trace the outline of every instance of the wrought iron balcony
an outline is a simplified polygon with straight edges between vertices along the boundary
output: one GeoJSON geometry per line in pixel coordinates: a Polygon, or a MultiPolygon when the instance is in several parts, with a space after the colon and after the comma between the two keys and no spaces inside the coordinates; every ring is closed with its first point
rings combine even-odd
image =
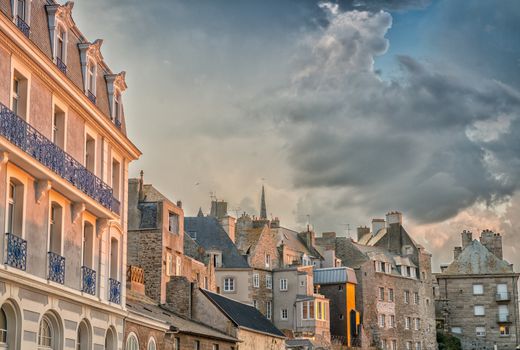
{"type": "Polygon", "coordinates": [[[117,128],[120,129],[121,129],[122,123],[121,125],[121,121],[119,119],[115,119],[114,122],[117,128]]]}
{"type": "Polygon", "coordinates": [[[26,23],[24,19],[23,19],[19,16],[17,16],[17,20],[16,23],[18,28],[23,32],[25,36],[29,38],[30,34],[30,26],[26,23]]]}
{"type": "Polygon", "coordinates": [[[92,103],[96,104],[96,97],[89,89],[87,92],[87,95],[89,99],[92,103]]]}
{"type": "Polygon", "coordinates": [[[508,292],[501,292],[496,294],[496,300],[497,302],[506,301],[510,301],[510,296],[508,292]]]}
{"type": "Polygon", "coordinates": [[[85,266],[82,266],[82,291],[89,294],[94,295],[96,294],[96,271],[85,266]]]}
{"type": "Polygon", "coordinates": [[[11,266],[26,271],[27,247],[27,241],[18,236],[13,234],[7,233],[6,236],[6,258],[5,263],[11,266]]]}
{"type": "Polygon", "coordinates": [[[114,203],[112,188],[88,170],[70,155],[64,151],[22,119],[4,105],[0,103],[0,136],[2,136],[63,178],[105,207],[119,214],[119,206],[113,208],[114,203]]]}
{"type": "Polygon", "coordinates": [[[500,323],[511,323],[511,316],[508,314],[504,314],[498,313],[497,316],[497,322],[500,323]]]}
{"type": "Polygon", "coordinates": [[[121,282],[111,278],[109,278],[109,301],[118,304],[122,303],[121,302],[121,282]]]}
{"type": "Polygon", "coordinates": [[[56,57],[56,64],[59,69],[65,74],[67,74],[67,66],[62,60],[60,57],[56,57]]]}
{"type": "Polygon", "coordinates": [[[64,285],[65,273],[65,258],[57,254],[52,252],[48,252],[48,280],[56,282],[64,285]]]}

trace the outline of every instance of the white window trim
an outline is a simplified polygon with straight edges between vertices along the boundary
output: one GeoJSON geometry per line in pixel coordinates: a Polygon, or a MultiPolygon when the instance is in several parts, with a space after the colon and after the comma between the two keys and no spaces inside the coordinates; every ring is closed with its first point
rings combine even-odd
{"type": "Polygon", "coordinates": [[[260,278],[259,273],[254,273],[253,276],[253,287],[255,288],[259,288],[260,284],[260,278]]]}
{"type": "Polygon", "coordinates": [[[58,34],[61,30],[63,33],[63,45],[62,59],[61,59],[64,64],[67,65],[68,41],[68,29],[66,25],[61,21],[57,19],[56,20],[56,26],[54,30],[54,40],[53,55],[53,59],[55,63],[57,62],[58,52],[57,53],[58,43],[58,34]]]}
{"type": "MultiPolygon", "coordinates": [[[[27,203],[28,181],[28,176],[23,172],[14,166],[8,163],[7,165],[6,184],[6,189],[9,188],[10,182],[14,179],[19,182],[20,182],[24,189],[23,193],[22,214],[22,219],[21,238],[25,239],[26,217],[27,203]]],[[[5,196],[5,205],[6,211],[8,207],[9,197],[7,193],[5,196]]],[[[7,232],[8,228],[8,221],[6,217],[5,222],[4,232],[7,232]]]]}
{"type": "Polygon", "coordinates": [[[223,282],[223,291],[226,292],[234,292],[235,290],[235,285],[236,281],[234,277],[224,277],[223,282]],[[226,280],[230,279],[233,283],[229,284],[233,287],[229,289],[226,288],[226,280]]]}
{"type": "Polygon", "coordinates": [[[32,82],[31,73],[29,69],[27,68],[13,56],[11,58],[11,70],[10,74],[11,74],[10,82],[9,87],[10,85],[9,96],[9,107],[12,111],[13,108],[12,103],[13,95],[14,97],[13,90],[13,86],[12,86],[15,75],[15,71],[19,72],[27,81],[27,88],[25,121],[30,124],[31,98],[31,90],[32,82]]]}
{"type": "MultiPolygon", "coordinates": [[[[25,3],[25,11],[26,17],[24,20],[30,27],[31,19],[31,4],[32,0],[26,0],[25,3]]],[[[18,8],[18,1],[16,0],[11,0],[11,4],[13,20],[14,23],[17,24],[18,8]]]]}
{"type": "Polygon", "coordinates": [[[288,289],[288,280],[285,278],[281,278],[279,282],[280,291],[287,291],[288,289]],[[284,282],[286,283],[283,283],[284,282]]]}
{"type": "Polygon", "coordinates": [[[127,350],[129,349],[129,345],[130,339],[135,339],[135,341],[137,345],[137,349],[139,349],[139,340],[137,336],[134,332],[131,332],[128,336],[125,343],[125,350],[127,350]]]}
{"type": "Polygon", "coordinates": [[[152,336],[151,336],[148,341],[147,348],[147,350],[150,350],[150,345],[153,344],[154,346],[153,350],[157,350],[157,344],[154,337],[152,336]]]}
{"type": "Polygon", "coordinates": [[[81,231],[82,239],[81,252],[82,250],[81,259],[81,263],[83,267],[84,257],[85,252],[83,248],[84,246],[83,242],[85,235],[84,228],[85,230],[85,223],[89,223],[93,228],[93,241],[91,254],[90,268],[94,269],[95,256],[96,246],[96,217],[91,214],[85,211],[86,212],[83,212],[81,225],[82,225],[81,231]]]}
{"type": "Polygon", "coordinates": [[[288,310],[287,308],[283,308],[281,309],[280,310],[280,319],[283,320],[288,320],[288,310]],[[285,311],[286,316],[284,318],[284,309],[285,311]]]}
{"type": "MultiPolygon", "coordinates": [[[[94,141],[94,169],[93,174],[97,176],[98,173],[98,168],[97,170],[98,164],[98,146],[99,148],[98,141],[98,135],[87,125],[85,125],[84,138],[83,144],[84,150],[83,160],[83,164],[87,169],[87,160],[86,162],[87,151],[86,146],[88,137],[92,138],[94,141]]],[[[103,181],[107,182],[106,179],[103,181]]],[[[100,175],[99,177],[103,179],[100,175]]]]}

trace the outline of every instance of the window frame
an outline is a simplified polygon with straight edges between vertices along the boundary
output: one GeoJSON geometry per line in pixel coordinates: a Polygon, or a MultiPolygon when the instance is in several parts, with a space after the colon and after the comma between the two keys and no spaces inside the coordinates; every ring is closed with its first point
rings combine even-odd
{"type": "Polygon", "coordinates": [[[482,283],[476,283],[472,285],[472,291],[473,295],[484,295],[484,287],[482,283]],[[481,292],[475,291],[476,287],[480,287],[481,288],[481,292]]]}
{"type": "Polygon", "coordinates": [[[223,291],[228,293],[235,292],[235,277],[224,277],[223,282],[223,291]],[[228,279],[231,282],[227,283],[228,279]]]}
{"type": "Polygon", "coordinates": [[[280,311],[280,319],[283,320],[288,320],[288,309],[286,308],[281,308],[280,311]],[[284,315],[285,313],[285,317],[284,315]]]}
{"type": "Polygon", "coordinates": [[[288,282],[287,278],[280,278],[279,283],[279,290],[282,291],[288,291],[288,282]]]}
{"type": "Polygon", "coordinates": [[[147,348],[147,350],[157,350],[157,344],[155,338],[152,336],[151,336],[148,341],[147,348]],[[152,345],[153,343],[153,348],[150,347],[150,345],[152,345]]]}

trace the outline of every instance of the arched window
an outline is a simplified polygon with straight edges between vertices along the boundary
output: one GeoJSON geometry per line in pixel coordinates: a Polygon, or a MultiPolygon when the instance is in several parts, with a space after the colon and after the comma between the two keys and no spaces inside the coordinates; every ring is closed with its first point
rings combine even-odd
{"type": "Polygon", "coordinates": [[[23,211],[24,191],[24,187],[20,182],[15,179],[11,179],[9,183],[8,194],[7,222],[7,233],[13,234],[22,237],[23,221],[23,211]]]}
{"type": "Polygon", "coordinates": [[[5,311],[2,309],[0,309],[0,344],[6,344],[7,342],[7,317],[5,311]]]}
{"type": "Polygon", "coordinates": [[[20,342],[20,332],[21,328],[20,325],[21,319],[19,316],[18,309],[13,302],[7,301],[1,306],[0,313],[0,348],[4,349],[5,348],[10,349],[19,350],[20,342]]]}
{"type": "Polygon", "coordinates": [[[92,342],[91,337],[90,328],[86,320],[83,320],[80,324],[78,328],[77,341],[77,347],[76,345],[77,350],[90,350],[92,347],[92,342]]]}
{"type": "Polygon", "coordinates": [[[126,344],[125,350],[139,350],[139,345],[137,337],[134,333],[130,333],[127,339],[126,344]]]}
{"type": "Polygon", "coordinates": [[[56,316],[51,312],[47,312],[42,318],[40,322],[38,336],[38,350],[60,350],[62,347],[62,336],[63,332],[60,324],[56,316]]]}
{"type": "Polygon", "coordinates": [[[157,350],[156,343],[155,339],[152,337],[151,336],[148,342],[147,350],[157,350]]]}
{"type": "Polygon", "coordinates": [[[116,350],[117,344],[117,340],[115,331],[112,327],[108,329],[105,338],[105,350],[116,350]]]}

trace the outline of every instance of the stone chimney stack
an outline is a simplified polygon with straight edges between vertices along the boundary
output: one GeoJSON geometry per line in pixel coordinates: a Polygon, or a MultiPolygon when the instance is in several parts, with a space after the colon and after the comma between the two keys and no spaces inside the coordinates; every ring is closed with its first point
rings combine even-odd
{"type": "Polygon", "coordinates": [[[461,232],[462,242],[462,249],[465,249],[472,241],[473,240],[471,231],[463,230],[462,234],[461,232]]]}
{"type": "Polygon", "coordinates": [[[228,215],[227,215],[220,220],[221,225],[228,235],[233,242],[234,243],[235,243],[236,227],[236,220],[235,218],[228,215]]]}
{"type": "Polygon", "coordinates": [[[142,170],[140,171],[139,186],[139,201],[143,201],[144,199],[144,193],[143,189],[144,183],[144,171],[142,170]]]}
{"type": "Polygon", "coordinates": [[[386,221],[387,225],[396,224],[402,225],[402,213],[401,213],[398,211],[392,211],[386,214],[386,221]]]}
{"type": "Polygon", "coordinates": [[[454,247],[454,259],[457,259],[461,253],[462,251],[462,247],[458,246],[459,247],[454,247]]]}
{"type": "Polygon", "coordinates": [[[219,220],[223,218],[227,215],[227,202],[223,201],[213,200],[211,204],[210,216],[219,219],[219,220]]]}
{"type": "Polygon", "coordinates": [[[381,229],[385,228],[385,220],[383,219],[372,219],[372,235],[375,236],[381,229]]]}
{"type": "Polygon", "coordinates": [[[370,228],[369,228],[366,226],[361,226],[357,227],[357,238],[358,242],[363,237],[366,235],[370,234],[370,228]]]}
{"type": "Polygon", "coordinates": [[[487,230],[482,231],[480,238],[480,242],[492,253],[500,259],[503,259],[502,236],[498,233],[494,233],[493,231],[485,229],[487,230]]]}

